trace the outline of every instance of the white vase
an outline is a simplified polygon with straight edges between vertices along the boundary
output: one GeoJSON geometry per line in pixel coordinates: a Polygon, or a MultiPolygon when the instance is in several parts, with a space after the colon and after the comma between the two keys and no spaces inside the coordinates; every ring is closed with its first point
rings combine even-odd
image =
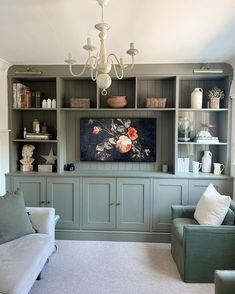
{"type": "Polygon", "coordinates": [[[209,173],[211,172],[212,162],[212,153],[209,151],[204,151],[204,154],[202,158],[202,169],[201,167],[202,172],[209,173]]]}
{"type": "Polygon", "coordinates": [[[193,92],[191,94],[191,108],[199,109],[203,108],[202,107],[203,92],[202,88],[195,88],[193,92]]]}

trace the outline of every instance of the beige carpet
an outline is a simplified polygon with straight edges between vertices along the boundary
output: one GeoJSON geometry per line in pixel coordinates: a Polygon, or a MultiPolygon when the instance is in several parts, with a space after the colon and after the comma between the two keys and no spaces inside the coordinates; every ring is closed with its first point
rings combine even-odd
{"type": "Polygon", "coordinates": [[[170,244],[151,243],[111,242],[89,241],[61,241],[57,241],[58,251],[50,258],[50,262],[46,265],[42,273],[42,281],[36,281],[29,294],[170,294],[174,293],[179,294],[214,294],[214,284],[191,284],[182,282],[170,253],[170,244]]]}

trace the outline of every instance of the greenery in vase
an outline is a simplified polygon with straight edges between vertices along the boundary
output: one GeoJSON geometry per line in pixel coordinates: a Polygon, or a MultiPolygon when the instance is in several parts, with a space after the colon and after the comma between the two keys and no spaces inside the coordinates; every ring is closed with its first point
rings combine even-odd
{"type": "Polygon", "coordinates": [[[217,87],[215,87],[209,91],[208,94],[209,99],[216,98],[223,99],[225,95],[224,94],[223,90],[217,87]]]}

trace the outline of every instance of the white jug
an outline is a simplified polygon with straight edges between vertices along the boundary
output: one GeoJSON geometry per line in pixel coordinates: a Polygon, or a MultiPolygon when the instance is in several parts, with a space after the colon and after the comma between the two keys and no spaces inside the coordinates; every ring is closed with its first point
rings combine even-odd
{"type": "Polygon", "coordinates": [[[212,153],[209,151],[204,151],[204,154],[202,158],[202,172],[206,172],[209,173],[211,172],[212,160],[212,153]]]}
{"type": "Polygon", "coordinates": [[[191,94],[191,108],[197,109],[201,109],[202,107],[203,93],[203,89],[201,88],[195,88],[193,92],[191,94]]]}
{"type": "Polygon", "coordinates": [[[192,169],[193,173],[196,173],[194,174],[198,173],[202,165],[202,163],[196,161],[192,161],[192,169]]]}
{"type": "Polygon", "coordinates": [[[224,164],[216,163],[214,163],[214,174],[216,175],[220,175],[224,169],[225,168],[224,164]]]}

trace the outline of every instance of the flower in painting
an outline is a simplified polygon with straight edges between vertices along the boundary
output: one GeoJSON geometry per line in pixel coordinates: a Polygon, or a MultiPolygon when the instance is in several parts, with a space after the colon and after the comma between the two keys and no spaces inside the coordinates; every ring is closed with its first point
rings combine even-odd
{"type": "Polygon", "coordinates": [[[132,141],[127,136],[123,135],[121,136],[120,136],[116,143],[116,148],[118,152],[122,153],[126,153],[130,151],[132,147],[132,141]]]}
{"type": "Polygon", "coordinates": [[[135,128],[131,127],[127,129],[129,130],[128,131],[127,134],[129,138],[133,141],[137,139],[138,137],[137,130],[135,128]]]}
{"type": "Polygon", "coordinates": [[[96,126],[94,126],[93,129],[93,133],[94,135],[98,135],[100,133],[101,129],[100,127],[96,126]]]}

